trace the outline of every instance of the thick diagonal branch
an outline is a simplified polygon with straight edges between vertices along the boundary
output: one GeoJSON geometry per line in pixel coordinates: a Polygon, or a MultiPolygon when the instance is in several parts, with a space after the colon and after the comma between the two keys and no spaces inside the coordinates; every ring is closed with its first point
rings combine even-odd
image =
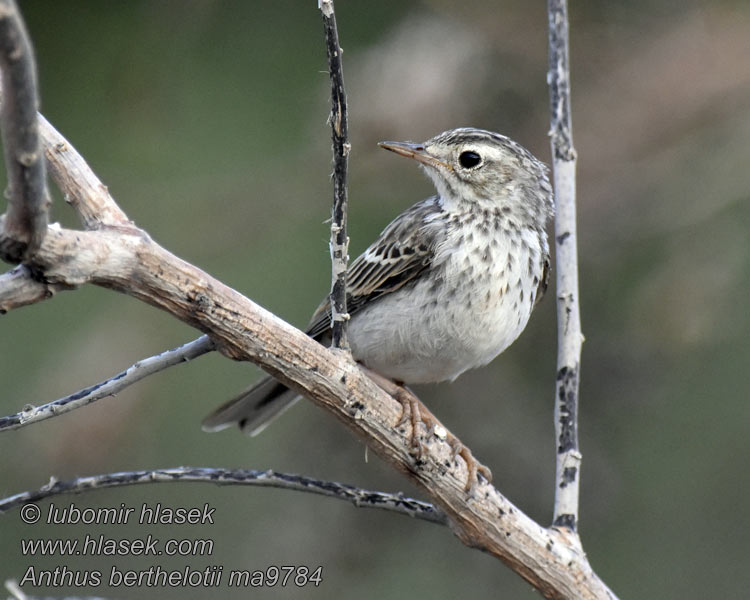
{"type": "Polygon", "coordinates": [[[583,553],[570,545],[562,533],[539,526],[486,482],[476,484],[473,497],[466,497],[465,484],[468,474],[464,460],[454,457],[452,447],[436,435],[425,436],[420,465],[416,465],[410,451],[410,431],[398,430],[402,406],[370,380],[346,354],[324,348],[314,340],[199,269],[183,261],[153,242],[145,232],[134,227],[118,226],[83,232],[50,227],[34,263],[50,283],[74,286],[91,283],[123,292],[160,308],[209,335],[223,354],[235,359],[255,362],[288,386],[304,394],[338,418],[380,456],[421,486],[448,516],[453,530],[463,542],[497,556],[550,598],[613,598],[591,569],[583,553]]]}

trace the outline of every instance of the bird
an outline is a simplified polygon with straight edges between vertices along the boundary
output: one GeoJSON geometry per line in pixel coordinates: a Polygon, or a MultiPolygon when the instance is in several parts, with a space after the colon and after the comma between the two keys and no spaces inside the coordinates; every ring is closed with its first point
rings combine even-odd
{"type": "MultiPolygon", "coordinates": [[[[546,166],[526,149],[506,136],[482,129],[466,127],[448,130],[423,142],[380,142],[379,147],[416,161],[436,187],[436,194],[412,206],[395,218],[349,267],[347,278],[348,339],[353,358],[369,370],[400,385],[452,381],[467,370],[486,365],[518,338],[547,287],[550,263],[546,225],[553,212],[553,195],[546,166]]],[[[205,431],[217,431],[237,423],[243,432],[254,436],[294,404],[300,396],[268,375],[208,415],[201,424],[205,431]]],[[[331,343],[331,305],[326,297],[315,312],[305,333],[324,344],[331,343]]]]}

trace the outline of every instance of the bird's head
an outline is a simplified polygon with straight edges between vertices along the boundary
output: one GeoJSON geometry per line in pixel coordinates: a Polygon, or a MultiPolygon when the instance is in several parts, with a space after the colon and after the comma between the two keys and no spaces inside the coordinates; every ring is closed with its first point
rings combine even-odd
{"type": "Polygon", "coordinates": [[[552,193],[545,165],[539,161],[527,150],[509,138],[489,131],[473,128],[459,128],[442,133],[422,143],[402,142],[380,142],[381,147],[418,161],[434,183],[446,209],[459,211],[470,203],[474,203],[483,208],[503,211],[510,215],[515,215],[543,227],[553,208],[552,193]]]}

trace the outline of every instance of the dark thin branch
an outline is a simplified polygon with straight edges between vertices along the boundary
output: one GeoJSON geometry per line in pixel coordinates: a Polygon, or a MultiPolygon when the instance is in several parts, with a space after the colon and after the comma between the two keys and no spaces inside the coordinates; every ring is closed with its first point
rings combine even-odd
{"type": "Polygon", "coordinates": [[[208,336],[204,335],[194,341],[137,362],[126,370],[104,381],[75,393],[38,407],[28,406],[18,413],[0,418],[0,432],[18,429],[27,425],[60,415],[85,406],[103,398],[114,395],[129,386],[146,377],[170,367],[192,360],[215,349],[214,344],[208,336]]]}
{"type": "Polygon", "coordinates": [[[0,256],[10,263],[20,262],[31,256],[39,247],[46,232],[48,220],[49,195],[46,187],[45,162],[41,150],[37,121],[38,98],[34,55],[23,23],[14,0],[0,0],[0,64],[4,94],[4,99],[0,117],[5,160],[8,178],[8,209],[3,232],[0,236],[0,256]]]}
{"type": "Polygon", "coordinates": [[[577,420],[581,348],[583,337],[581,331],[578,289],[578,271],[576,217],[576,153],[573,146],[570,92],[569,43],[567,0],[548,0],[549,30],[549,72],[551,127],[551,143],[553,158],[553,174],[556,203],[555,231],[557,267],[557,286],[558,354],[555,405],[556,459],[556,486],[553,525],[577,531],[581,455],[579,450],[577,420]]]}
{"type": "Polygon", "coordinates": [[[332,323],[332,346],[338,348],[347,348],[346,327],[348,319],[346,291],[348,254],[347,211],[347,169],[349,152],[347,107],[343,76],[342,57],[333,5],[333,0],[319,0],[319,6],[323,16],[331,89],[331,110],[330,121],[332,132],[334,172],[333,171],[334,195],[332,214],[330,249],[332,262],[332,288],[330,296],[332,323]]]}
{"type": "Polygon", "coordinates": [[[60,494],[76,494],[96,489],[101,489],[121,486],[178,481],[210,483],[221,485],[248,485],[279,488],[311,493],[347,501],[361,508],[377,508],[440,524],[448,524],[444,513],[430,503],[406,497],[399,493],[395,494],[365,490],[337,482],[323,481],[298,475],[281,473],[270,470],[265,471],[251,470],[233,470],[217,468],[180,467],[176,468],[113,473],[79,478],[66,482],[52,480],[46,485],[37,490],[22,493],[0,500],[0,514],[15,507],[60,494]]]}

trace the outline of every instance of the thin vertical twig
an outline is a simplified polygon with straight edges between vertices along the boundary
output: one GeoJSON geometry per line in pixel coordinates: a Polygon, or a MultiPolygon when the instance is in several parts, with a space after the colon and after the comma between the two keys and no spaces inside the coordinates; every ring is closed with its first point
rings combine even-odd
{"type": "Polygon", "coordinates": [[[348,141],[348,122],[342,63],[342,50],[340,46],[333,4],[333,0],[319,0],[319,8],[323,16],[331,89],[331,109],[330,122],[332,130],[333,159],[334,165],[333,179],[334,185],[330,248],[332,264],[332,284],[330,297],[332,333],[332,347],[348,349],[346,333],[348,317],[346,296],[348,252],[347,213],[347,174],[348,158],[351,147],[348,141]]]}
{"type": "Polygon", "coordinates": [[[0,0],[0,67],[2,71],[2,92],[4,97],[0,114],[5,161],[8,179],[8,206],[3,233],[0,237],[0,255],[9,262],[19,262],[31,256],[40,246],[47,228],[48,218],[49,195],[46,187],[45,162],[41,149],[37,120],[38,99],[35,60],[25,27],[14,0],[0,0]]]}
{"type": "Polygon", "coordinates": [[[569,39],[567,0],[548,0],[549,34],[549,66],[548,81],[550,89],[551,141],[556,208],[555,227],[558,348],[555,407],[556,458],[556,486],[553,525],[577,531],[581,454],[579,450],[577,421],[581,349],[583,338],[581,331],[579,306],[576,219],[576,154],[573,144],[570,93],[569,39]]]}

